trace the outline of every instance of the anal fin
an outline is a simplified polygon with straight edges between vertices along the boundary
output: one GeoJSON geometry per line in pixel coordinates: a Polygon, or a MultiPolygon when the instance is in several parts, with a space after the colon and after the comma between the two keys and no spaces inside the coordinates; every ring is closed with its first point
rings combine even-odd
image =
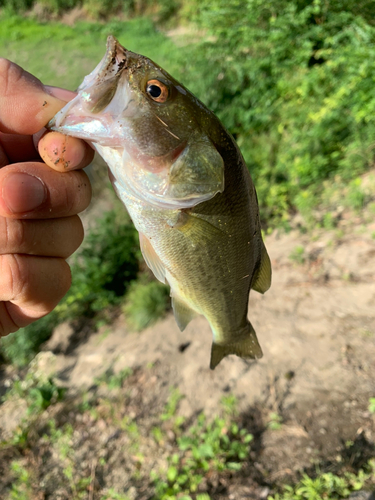
{"type": "Polygon", "coordinates": [[[166,272],[164,264],[162,263],[160,259],[157,255],[151,243],[147,237],[143,234],[139,233],[140,246],[142,254],[147,265],[152,271],[156,278],[160,281],[165,284],[166,282],[166,272]]]}
{"type": "Polygon", "coordinates": [[[256,291],[263,294],[270,288],[271,284],[272,272],[270,259],[268,255],[267,251],[263,242],[262,243],[261,258],[261,262],[260,267],[255,280],[251,288],[256,291]]]}
{"type": "Polygon", "coordinates": [[[221,344],[213,342],[211,352],[210,369],[214,370],[223,358],[231,354],[234,354],[244,359],[260,359],[263,355],[262,350],[260,346],[255,332],[250,322],[247,324],[246,330],[242,336],[232,342],[221,343],[221,344]]]}
{"type": "Polygon", "coordinates": [[[180,330],[183,331],[186,327],[189,322],[198,314],[194,311],[181,300],[179,298],[172,294],[172,306],[176,322],[180,330]]]}

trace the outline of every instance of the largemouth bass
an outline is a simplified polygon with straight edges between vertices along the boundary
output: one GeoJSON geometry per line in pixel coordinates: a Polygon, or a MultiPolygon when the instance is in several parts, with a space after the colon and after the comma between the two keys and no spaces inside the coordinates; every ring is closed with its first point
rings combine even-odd
{"type": "Polygon", "coordinates": [[[173,311],[179,327],[182,331],[196,314],[203,314],[211,326],[213,337],[210,366],[213,370],[226,355],[235,354],[243,358],[260,358],[262,354],[255,332],[247,317],[250,288],[264,294],[271,284],[271,264],[262,239],[256,191],[238,146],[217,118],[189,91],[150,59],[126,50],[114,37],[108,36],[106,55],[92,73],[86,76],[78,91],[78,95],[57,114],[49,125],[51,129],[90,141],[109,166],[111,180],[118,195],[125,205],[139,233],[141,248],[145,261],[159,280],[170,285],[173,311]]]}

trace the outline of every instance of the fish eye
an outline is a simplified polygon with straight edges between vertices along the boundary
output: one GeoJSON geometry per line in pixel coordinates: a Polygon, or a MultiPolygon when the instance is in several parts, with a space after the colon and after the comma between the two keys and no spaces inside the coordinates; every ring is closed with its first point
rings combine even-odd
{"type": "Polygon", "coordinates": [[[156,102],[163,103],[168,99],[169,95],[169,90],[167,86],[165,84],[158,80],[154,79],[155,80],[149,80],[147,83],[146,88],[146,92],[149,97],[156,102]]]}

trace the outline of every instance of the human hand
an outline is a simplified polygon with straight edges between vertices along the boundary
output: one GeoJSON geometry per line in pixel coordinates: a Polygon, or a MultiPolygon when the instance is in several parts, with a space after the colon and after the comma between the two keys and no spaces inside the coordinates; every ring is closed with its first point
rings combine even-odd
{"type": "Polygon", "coordinates": [[[18,330],[50,312],[67,292],[71,282],[70,270],[66,260],[79,246],[83,239],[83,226],[77,214],[87,208],[91,198],[91,187],[87,175],[79,169],[88,165],[93,157],[93,150],[84,142],[55,132],[46,132],[42,129],[48,122],[75,94],[61,89],[44,87],[41,82],[18,66],[4,59],[0,59],[0,337],[18,330]]]}

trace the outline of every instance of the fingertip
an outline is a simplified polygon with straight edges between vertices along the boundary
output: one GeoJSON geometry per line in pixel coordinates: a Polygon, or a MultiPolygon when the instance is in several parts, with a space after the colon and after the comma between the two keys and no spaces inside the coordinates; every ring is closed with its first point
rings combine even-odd
{"type": "Polygon", "coordinates": [[[53,131],[51,132],[47,132],[40,140],[38,144],[38,150],[41,157],[46,164],[51,168],[60,172],[84,168],[93,160],[94,152],[90,146],[82,140],[72,137],[64,135],[58,132],[53,131]]]}
{"type": "Polygon", "coordinates": [[[77,92],[75,92],[57,87],[45,85],[44,87],[47,92],[51,95],[61,100],[68,102],[74,98],[77,94],[77,92]]]}

